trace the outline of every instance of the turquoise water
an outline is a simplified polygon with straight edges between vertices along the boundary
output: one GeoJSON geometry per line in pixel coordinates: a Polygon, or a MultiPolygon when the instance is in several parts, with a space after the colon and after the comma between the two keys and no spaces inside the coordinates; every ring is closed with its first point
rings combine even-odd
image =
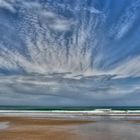
{"type": "Polygon", "coordinates": [[[65,106],[53,106],[49,107],[41,106],[0,106],[0,110],[27,110],[32,111],[30,110],[37,111],[54,111],[52,110],[56,111],[54,110],[67,111],[89,111],[99,109],[104,109],[119,110],[125,111],[128,110],[140,110],[140,106],[75,106],[71,107],[65,106]]]}

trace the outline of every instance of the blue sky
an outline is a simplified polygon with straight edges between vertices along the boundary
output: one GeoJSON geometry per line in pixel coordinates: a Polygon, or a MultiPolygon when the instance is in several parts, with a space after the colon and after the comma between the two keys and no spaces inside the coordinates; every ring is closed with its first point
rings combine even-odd
{"type": "Polygon", "coordinates": [[[0,0],[0,84],[0,104],[3,105],[100,105],[104,106],[109,105],[140,105],[140,42],[139,38],[140,30],[140,0],[58,0],[0,0]]]}

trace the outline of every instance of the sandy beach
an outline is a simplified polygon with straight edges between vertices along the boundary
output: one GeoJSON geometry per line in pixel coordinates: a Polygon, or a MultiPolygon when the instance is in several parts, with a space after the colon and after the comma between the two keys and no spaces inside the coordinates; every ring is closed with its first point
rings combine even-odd
{"type": "MultiPolygon", "coordinates": [[[[84,124],[91,123],[91,121],[75,120],[56,119],[35,118],[21,117],[0,117],[0,122],[8,122],[9,127],[5,129],[6,128],[0,130],[0,140],[40,140],[47,140],[45,139],[54,140],[67,140],[78,139],[82,139],[81,135],[78,134],[80,133],[75,131],[77,131],[79,126],[84,124]]],[[[93,121],[92,122],[93,124],[93,121]]]]}
{"type": "Polygon", "coordinates": [[[19,117],[1,116],[0,119],[0,140],[109,140],[107,139],[114,140],[139,140],[140,138],[140,120],[122,121],[117,120],[111,121],[97,121],[72,119],[56,118],[39,118],[23,117],[19,117]]]}

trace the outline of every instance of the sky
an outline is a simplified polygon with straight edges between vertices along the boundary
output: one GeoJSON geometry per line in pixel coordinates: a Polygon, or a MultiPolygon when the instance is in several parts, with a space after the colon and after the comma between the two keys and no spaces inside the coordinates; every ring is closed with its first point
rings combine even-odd
{"type": "Polygon", "coordinates": [[[140,30],[140,0],[0,0],[0,105],[16,105],[39,106],[123,106],[140,106],[140,42],[139,38],[140,30]]]}

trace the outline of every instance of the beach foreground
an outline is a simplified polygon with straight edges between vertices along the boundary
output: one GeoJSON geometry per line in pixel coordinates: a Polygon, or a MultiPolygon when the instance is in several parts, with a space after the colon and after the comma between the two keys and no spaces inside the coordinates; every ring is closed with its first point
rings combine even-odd
{"type": "Polygon", "coordinates": [[[7,115],[9,116],[0,116],[0,140],[110,140],[139,140],[140,138],[140,120],[130,119],[132,120],[100,120],[96,121],[92,120],[70,119],[64,118],[51,118],[23,117],[11,116],[7,115]]]}

